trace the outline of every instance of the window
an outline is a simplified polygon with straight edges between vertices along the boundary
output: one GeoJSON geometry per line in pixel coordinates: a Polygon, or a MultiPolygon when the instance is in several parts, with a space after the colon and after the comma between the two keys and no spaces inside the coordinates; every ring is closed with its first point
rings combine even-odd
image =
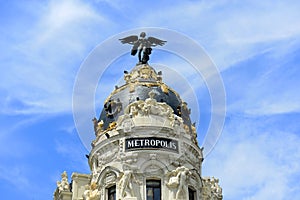
{"type": "Polygon", "coordinates": [[[161,184],[160,180],[147,180],[146,183],[146,192],[147,200],[161,200],[161,184]]]}
{"type": "Polygon", "coordinates": [[[116,200],[116,186],[115,185],[109,188],[108,189],[108,200],[116,200]]]}
{"type": "Polygon", "coordinates": [[[189,199],[190,200],[195,200],[195,190],[193,190],[193,189],[189,187],[188,189],[189,199]]]}

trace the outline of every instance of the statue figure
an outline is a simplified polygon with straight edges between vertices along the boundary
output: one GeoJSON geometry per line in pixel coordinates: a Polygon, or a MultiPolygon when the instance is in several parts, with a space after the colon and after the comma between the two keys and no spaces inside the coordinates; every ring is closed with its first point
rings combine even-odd
{"type": "Polygon", "coordinates": [[[133,171],[128,170],[124,172],[120,179],[118,183],[118,187],[120,192],[119,193],[120,197],[119,198],[120,200],[124,198],[125,197],[135,197],[135,194],[133,186],[133,182],[136,182],[137,184],[141,184],[134,176],[132,172],[133,171]]]}
{"type": "Polygon", "coordinates": [[[133,45],[131,52],[131,55],[135,56],[137,52],[138,54],[139,63],[144,64],[146,64],[147,63],[149,59],[149,55],[151,54],[152,48],[150,48],[158,45],[162,46],[167,42],[153,37],[150,37],[146,38],[146,34],[147,33],[143,32],[141,33],[140,34],[140,39],[138,36],[134,35],[119,39],[123,44],[127,43],[133,45]],[[141,55],[143,52],[143,58],[141,55]]]}
{"type": "Polygon", "coordinates": [[[186,198],[187,194],[185,193],[187,192],[186,189],[188,175],[190,175],[190,173],[189,169],[183,166],[182,167],[178,167],[177,169],[172,171],[171,174],[173,174],[173,177],[170,178],[168,183],[166,184],[171,188],[177,188],[177,193],[176,191],[175,199],[177,199],[186,198]]]}
{"type": "Polygon", "coordinates": [[[194,122],[191,127],[192,133],[191,131],[192,136],[192,140],[194,144],[198,145],[197,137],[196,124],[195,122],[194,122]]]}
{"type": "Polygon", "coordinates": [[[223,196],[222,195],[222,189],[219,185],[219,179],[215,179],[214,177],[210,178],[208,178],[210,177],[202,179],[202,181],[203,185],[201,194],[202,198],[202,199],[207,200],[222,200],[223,196]]]}
{"type": "Polygon", "coordinates": [[[133,102],[126,107],[124,111],[125,116],[127,115],[132,118],[136,117],[137,116],[144,116],[155,115],[159,116],[164,117],[171,121],[170,123],[174,120],[173,109],[168,105],[164,102],[159,102],[154,98],[156,94],[156,92],[152,90],[148,93],[149,97],[145,101],[137,99],[137,100],[133,102]]]}
{"type": "Polygon", "coordinates": [[[95,133],[97,132],[98,122],[98,121],[95,116],[92,120],[94,125],[94,129],[95,133]]]}
{"type": "Polygon", "coordinates": [[[174,113],[171,117],[171,120],[170,125],[175,128],[176,128],[180,127],[183,123],[183,122],[182,118],[178,116],[175,114],[174,113]]]}
{"type": "Polygon", "coordinates": [[[62,186],[61,181],[57,181],[57,187],[59,192],[63,191],[64,190],[62,186]]]}
{"type": "Polygon", "coordinates": [[[97,187],[98,187],[96,183],[94,182],[92,182],[90,186],[88,185],[85,186],[85,190],[86,189],[83,194],[83,199],[86,200],[96,200],[100,199],[100,194],[101,196],[100,192],[97,187]]]}
{"type": "Polygon", "coordinates": [[[85,190],[82,196],[84,200],[85,200],[89,199],[90,193],[90,187],[87,183],[87,185],[85,185],[85,190]]]}
{"type": "Polygon", "coordinates": [[[131,179],[132,172],[128,171],[125,171],[123,175],[120,180],[118,185],[120,189],[120,196],[121,198],[119,199],[122,199],[122,197],[132,197],[134,195],[133,192],[132,184],[130,179],[131,179]]]}
{"type": "Polygon", "coordinates": [[[218,199],[216,200],[222,199],[222,189],[219,185],[218,182],[219,184],[219,179],[214,179],[216,178],[212,177],[211,182],[212,195],[214,199],[218,199]]]}
{"type": "Polygon", "coordinates": [[[103,131],[103,127],[104,123],[103,120],[102,120],[98,122],[97,118],[95,116],[92,120],[94,125],[94,131],[96,136],[100,135],[98,133],[98,131],[103,131]]]}
{"type": "Polygon", "coordinates": [[[70,187],[68,181],[68,177],[66,171],[64,171],[61,175],[61,179],[62,177],[61,181],[57,181],[57,185],[59,192],[64,191],[70,191],[70,187]]]}
{"type": "Polygon", "coordinates": [[[121,103],[119,98],[116,100],[111,99],[109,100],[104,105],[104,109],[108,118],[114,119],[114,118],[117,114],[121,112],[122,108],[122,103],[121,103]]]}
{"type": "Polygon", "coordinates": [[[191,109],[189,109],[186,102],[182,102],[181,105],[178,106],[177,109],[178,114],[183,120],[186,124],[191,124],[191,122],[189,116],[191,113],[191,109]]]}

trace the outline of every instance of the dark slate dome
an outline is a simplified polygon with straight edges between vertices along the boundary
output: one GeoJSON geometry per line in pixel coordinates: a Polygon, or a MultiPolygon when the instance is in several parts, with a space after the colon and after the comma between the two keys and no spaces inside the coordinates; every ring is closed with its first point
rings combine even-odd
{"type": "Polygon", "coordinates": [[[175,114],[182,117],[186,125],[190,126],[191,124],[189,115],[189,111],[186,106],[186,103],[182,101],[180,97],[174,90],[170,88],[162,82],[162,73],[160,72],[157,73],[152,67],[146,64],[142,64],[134,67],[131,72],[124,72],[124,78],[126,82],[122,87],[116,88],[106,100],[102,111],[98,120],[100,122],[102,119],[103,123],[103,128],[106,129],[111,122],[116,122],[119,116],[124,114],[125,108],[131,103],[138,100],[146,100],[149,96],[149,92],[152,91],[156,94],[154,98],[155,98],[157,102],[164,102],[170,106],[173,110],[175,114]]]}

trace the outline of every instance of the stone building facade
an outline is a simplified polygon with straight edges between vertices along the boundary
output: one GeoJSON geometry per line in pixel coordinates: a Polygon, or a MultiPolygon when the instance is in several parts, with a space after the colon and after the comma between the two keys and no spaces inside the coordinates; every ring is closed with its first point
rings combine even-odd
{"type": "Polygon", "coordinates": [[[178,93],[162,82],[162,72],[157,72],[147,64],[138,64],[129,72],[124,72],[125,85],[115,89],[104,103],[104,107],[98,119],[94,118],[95,139],[92,143],[92,149],[89,155],[90,174],[73,173],[71,177],[72,181],[68,182],[67,172],[63,172],[61,181],[57,181],[57,187],[54,193],[54,200],[183,200],[222,200],[222,191],[216,178],[201,177],[201,172],[203,157],[202,149],[198,146],[195,124],[191,124],[190,115],[191,111],[188,107],[187,103],[183,101],[178,93]]]}

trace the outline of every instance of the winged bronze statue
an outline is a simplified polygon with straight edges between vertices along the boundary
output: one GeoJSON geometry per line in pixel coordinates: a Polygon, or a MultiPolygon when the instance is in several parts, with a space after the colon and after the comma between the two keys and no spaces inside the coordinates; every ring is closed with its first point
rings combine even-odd
{"type": "Polygon", "coordinates": [[[118,40],[120,40],[122,44],[128,44],[133,45],[131,52],[131,55],[135,56],[138,52],[138,55],[139,63],[145,64],[147,63],[149,59],[149,55],[151,54],[152,48],[150,48],[158,45],[162,46],[168,41],[165,41],[158,39],[154,37],[150,37],[146,38],[146,34],[145,32],[141,32],[139,37],[136,35],[129,36],[121,39],[118,40]],[[142,54],[143,52],[143,56],[142,58],[142,54]]]}

